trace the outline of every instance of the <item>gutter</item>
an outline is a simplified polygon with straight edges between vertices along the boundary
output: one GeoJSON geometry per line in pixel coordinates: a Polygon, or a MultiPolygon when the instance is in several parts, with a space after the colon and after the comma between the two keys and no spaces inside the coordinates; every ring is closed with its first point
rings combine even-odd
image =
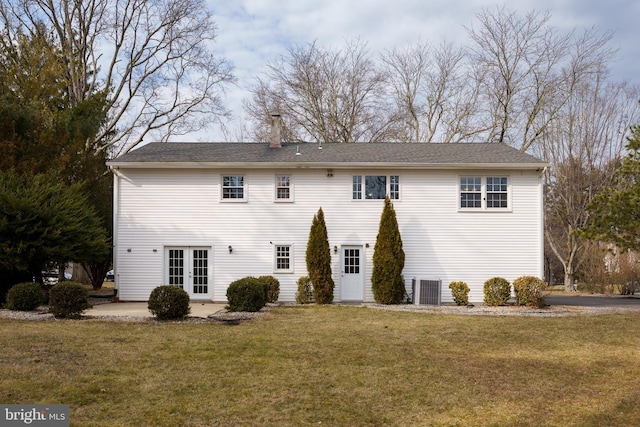
{"type": "Polygon", "coordinates": [[[330,169],[387,169],[410,170],[436,170],[475,169],[479,170],[490,169],[508,169],[544,171],[549,165],[548,163],[446,163],[440,164],[418,163],[405,163],[395,162],[391,163],[375,162],[232,162],[113,162],[106,163],[112,170],[125,169],[238,169],[330,169]]]}

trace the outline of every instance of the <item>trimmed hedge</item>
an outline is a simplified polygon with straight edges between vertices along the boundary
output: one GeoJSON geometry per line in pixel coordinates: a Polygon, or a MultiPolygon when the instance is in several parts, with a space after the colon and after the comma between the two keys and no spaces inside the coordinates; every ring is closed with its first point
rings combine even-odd
{"type": "Polygon", "coordinates": [[[264,282],[257,278],[253,277],[246,277],[235,281],[230,284],[227,290],[228,310],[236,312],[256,312],[263,308],[267,302],[267,294],[264,282]]]}
{"type": "Polygon", "coordinates": [[[547,284],[539,278],[532,276],[522,276],[513,281],[516,303],[520,305],[530,306],[540,308],[544,306],[544,300],[543,291],[547,288],[547,284]]]}
{"type": "Polygon", "coordinates": [[[511,296],[511,285],[506,279],[499,277],[494,277],[484,282],[484,304],[491,306],[496,306],[505,305],[511,296]]]}
{"type": "Polygon", "coordinates": [[[84,311],[92,307],[88,301],[88,290],[81,284],[76,282],[64,281],[52,287],[49,293],[49,311],[57,318],[79,318],[84,311]]]}
{"type": "Polygon", "coordinates": [[[10,288],[6,296],[7,302],[6,306],[9,310],[22,311],[32,311],[45,302],[45,296],[43,291],[38,283],[30,282],[19,283],[10,288]]]}
{"type": "Polygon", "coordinates": [[[459,306],[462,305],[468,305],[469,301],[468,300],[468,295],[470,290],[466,282],[460,281],[454,281],[449,284],[454,302],[459,306]]]}
{"type": "Polygon", "coordinates": [[[185,318],[190,314],[189,297],[188,293],[183,289],[177,286],[169,285],[162,285],[153,289],[148,300],[148,310],[159,320],[180,320],[185,318]]]}
{"type": "Polygon", "coordinates": [[[265,286],[267,294],[267,302],[271,303],[275,303],[278,301],[280,290],[280,283],[278,279],[273,276],[269,275],[265,275],[258,278],[265,286]]]}
{"type": "Polygon", "coordinates": [[[314,303],[313,290],[313,286],[311,280],[308,276],[301,276],[297,281],[297,290],[295,298],[298,304],[309,304],[314,303]]]}

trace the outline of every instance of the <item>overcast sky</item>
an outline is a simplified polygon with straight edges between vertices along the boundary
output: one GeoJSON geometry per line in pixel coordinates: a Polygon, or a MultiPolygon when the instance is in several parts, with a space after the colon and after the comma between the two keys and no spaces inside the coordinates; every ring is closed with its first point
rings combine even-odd
{"type": "MultiPolygon", "coordinates": [[[[265,64],[294,45],[308,43],[316,40],[321,44],[341,45],[345,38],[362,37],[373,54],[421,39],[437,45],[444,39],[456,43],[468,43],[465,27],[474,24],[475,15],[485,7],[493,7],[502,3],[466,0],[228,0],[208,0],[218,27],[218,36],[215,51],[225,57],[234,65],[238,86],[228,92],[226,105],[237,116],[243,115],[241,100],[249,97],[248,88],[254,84],[254,80],[263,70],[265,64]]],[[[612,78],[640,84],[640,28],[637,21],[640,16],[640,0],[512,0],[507,3],[509,9],[524,15],[533,10],[542,12],[549,10],[552,16],[550,24],[563,31],[596,27],[602,32],[613,31],[614,35],[610,46],[619,50],[616,62],[612,64],[612,78]]],[[[211,141],[219,138],[219,132],[214,130],[206,135],[188,136],[182,138],[211,141]]]]}

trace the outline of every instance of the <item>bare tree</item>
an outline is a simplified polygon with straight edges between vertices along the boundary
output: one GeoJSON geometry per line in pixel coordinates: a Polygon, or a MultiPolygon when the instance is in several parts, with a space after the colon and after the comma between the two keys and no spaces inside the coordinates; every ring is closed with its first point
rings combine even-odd
{"type": "Polygon", "coordinates": [[[398,120],[398,139],[405,142],[458,142],[470,139],[484,130],[473,125],[477,108],[479,79],[469,77],[470,69],[465,65],[466,54],[464,49],[455,48],[450,44],[444,42],[436,48],[431,48],[428,43],[419,42],[406,48],[395,48],[384,53],[381,58],[385,69],[385,74],[396,104],[398,120]]]}
{"type": "Polygon", "coordinates": [[[591,81],[580,83],[573,92],[571,97],[552,123],[545,128],[535,149],[538,155],[551,163],[553,167],[546,172],[546,203],[545,236],[548,245],[563,266],[565,290],[575,291],[575,277],[581,266],[586,242],[575,232],[591,224],[590,213],[587,206],[603,189],[613,184],[615,171],[624,149],[629,127],[640,118],[637,100],[640,95],[640,88],[624,83],[604,83],[602,72],[593,76],[591,81]]]}
{"type": "Polygon", "coordinates": [[[488,129],[487,140],[508,143],[526,151],[539,139],[546,127],[550,126],[576,88],[582,81],[601,69],[614,52],[606,47],[611,37],[610,33],[599,34],[595,29],[591,29],[578,36],[573,33],[563,35],[548,24],[550,13],[531,12],[522,17],[504,8],[485,9],[477,15],[478,26],[469,28],[468,33],[474,44],[471,49],[473,64],[481,69],[478,75],[482,76],[482,105],[487,105],[485,122],[488,129]]]}
{"type": "Polygon", "coordinates": [[[287,54],[269,63],[263,76],[258,78],[256,86],[251,90],[253,97],[244,107],[256,124],[254,137],[258,140],[266,140],[266,133],[271,113],[278,112],[283,116],[283,139],[291,141],[355,142],[373,142],[388,139],[392,121],[386,113],[387,106],[383,74],[377,68],[370,56],[365,43],[359,40],[348,41],[344,49],[338,50],[322,47],[317,42],[289,49],[287,54]]]}
{"type": "Polygon", "coordinates": [[[102,150],[111,147],[128,150],[136,146],[150,133],[160,140],[166,140],[172,136],[202,129],[215,118],[228,114],[222,104],[222,96],[225,85],[234,81],[231,67],[225,60],[214,55],[211,48],[216,36],[216,27],[204,0],[176,0],[156,1],[134,0],[6,0],[0,3],[0,15],[5,43],[11,43],[20,32],[31,33],[40,22],[51,29],[66,60],[69,102],[73,104],[100,90],[108,91],[108,119],[95,139],[87,142],[88,148],[102,150]]]}

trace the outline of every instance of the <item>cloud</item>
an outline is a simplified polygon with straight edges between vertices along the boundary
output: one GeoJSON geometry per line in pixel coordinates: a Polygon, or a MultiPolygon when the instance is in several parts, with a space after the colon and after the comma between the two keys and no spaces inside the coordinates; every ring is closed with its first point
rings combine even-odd
{"type": "MultiPolygon", "coordinates": [[[[468,39],[465,28],[470,26],[483,7],[493,7],[500,4],[483,1],[455,0],[438,0],[427,2],[420,0],[321,0],[284,0],[276,2],[269,0],[247,0],[228,2],[209,0],[220,33],[214,49],[235,65],[238,87],[228,93],[227,104],[238,116],[242,111],[241,100],[249,96],[248,90],[264,69],[266,63],[285,53],[292,46],[317,41],[324,45],[342,46],[345,39],[360,37],[367,42],[372,54],[420,40],[438,44],[445,39],[455,43],[466,43],[468,39]]],[[[588,0],[514,0],[505,5],[510,9],[525,14],[533,10],[541,12],[549,10],[552,16],[550,23],[563,32],[595,26],[601,31],[615,31],[610,47],[619,48],[617,60],[613,65],[612,78],[640,83],[640,38],[635,21],[640,14],[640,2],[633,0],[611,0],[607,2],[588,0]]]]}

